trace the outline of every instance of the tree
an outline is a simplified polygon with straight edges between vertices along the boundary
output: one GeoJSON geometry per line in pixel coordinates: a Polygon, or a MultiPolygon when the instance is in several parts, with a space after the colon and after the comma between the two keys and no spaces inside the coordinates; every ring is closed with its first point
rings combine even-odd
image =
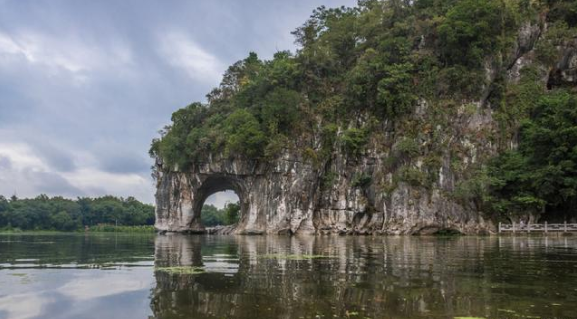
{"type": "Polygon", "coordinates": [[[520,142],[518,150],[506,152],[495,159],[490,166],[490,175],[492,179],[492,191],[494,198],[493,207],[496,212],[502,215],[527,213],[537,217],[543,214],[555,215],[567,218],[577,209],[577,98],[574,94],[564,91],[557,91],[543,96],[534,106],[530,118],[523,122],[520,131],[520,142]]]}
{"type": "Polygon", "coordinates": [[[224,212],[225,224],[228,225],[235,224],[239,221],[240,215],[240,204],[238,203],[226,203],[225,207],[223,208],[224,212]]]}
{"type": "Polygon", "coordinates": [[[507,41],[507,34],[516,29],[517,20],[513,11],[504,0],[463,0],[457,2],[448,12],[437,30],[439,37],[439,46],[443,60],[450,65],[457,64],[478,68],[486,57],[502,49],[507,41]]]}
{"type": "Polygon", "coordinates": [[[76,229],[78,229],[78,225],[65,210],[51,216],[51,222],[52,226],[55,230],[70,231],[76,229]]]}
{"type": "Polygon", "coordinates": [[[227,138],[226,141],[226,152],[231,155],[240,154],[252,158],[259,157],[263,155],[265,145],[267,141],[267,137],[261,129],[258,121],[251,113],[243,109],[239,109],[230,115],[226,120],[224,124],[227,138]]]}

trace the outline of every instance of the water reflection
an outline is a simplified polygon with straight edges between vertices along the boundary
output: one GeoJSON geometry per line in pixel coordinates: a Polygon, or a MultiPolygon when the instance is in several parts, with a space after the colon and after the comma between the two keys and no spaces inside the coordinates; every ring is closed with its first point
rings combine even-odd
{"type": "Polygon", "coordinates": [[[153,265],[154,235],[141,235],[91,234],[17,235],[0,235],[0,319],[51,318],[67,319],[94,318],[146,318],[150,317],[149,298],[151,289],[154,284],[153,265]]]}
{"type": "Polygon", "coordinates": [[[577,314],[577,260],[575,239],[561,238],[477,238],[463,237],[447,239],[403,237],[194,237],[172,235],[157,237],[155,244],[155,263],[157,267],[203,266],[207,273],[192,275],[172,274],[155,271],[157,285],[152,294],[151,307],[156,318],[308,318],[317,316],[346,318],[353,316],[375,318],[451,318],[459,316],[477,316],[491,318],[502,318],[528,316],[571,318],[577,314]],[[300,255],[325,255],[331,258],[300,260],[261,257],[279,254],[300,255]]]}
{"type": "Polygon", "coordinates": [[[577,237],[459,237],[455,238],[411,237],[241,237],[208,236],[88,234],[60,235],[0,235],[0,319],[37,318],[121,318],[125,319],[214,318],[371,318],[450,318],[467,316],[490,318],[577,318],[577,237]],[[171,267],[182,269],[204,269],[202,273],[189,274],[167,271],[171,267]]]}

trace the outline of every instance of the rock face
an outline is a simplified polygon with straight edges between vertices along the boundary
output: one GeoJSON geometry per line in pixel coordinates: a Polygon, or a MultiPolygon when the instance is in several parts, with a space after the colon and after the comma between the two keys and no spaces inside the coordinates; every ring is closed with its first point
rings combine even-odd
{"type": "MultiPolygon", "coordinates": [[[[154,171],[157,182],[156,228],[161,231],[176,232],[205,232],[200,216],[202,206],[207,197],[218,191],[233,190],[239,196],[241,209],[240,222],[233,228],[224,228],[226,233],[251,234],[337,233],[342,234],[401,234],[432,233],[442,230],[452,230],[467,234],[491,233],[496,229],[492,222],[484,219],[478,204],[456,196],[459,186],[470,177],[468,172],[481,164],[497,152],[497,142],[514,148],[516,144],[516,134],[502,134],[498,123],[493,118],[494,111],[490,101],[492,85],[480,87],[483,98],[478,101],[464,101],[461,105],[440,108],[424,100],[420,101],[410,120],[419,131],[409,139],[398,123],[379,123],[362,153],[353,156],[338,150],[320,160],[301,151],[285,150],[274,159],[254,160],[211,154],[206,162],[195,164],[186,171],[165,167],[159,158],[154,171]],[[417,147],[419,154],[412,154],[411,149],[417,147]],[[499,136],[499,142],[489,136],[499,136]],[[408,141],[416,144],[407,146],[408,141]]],[[[562,58],[553,71],[536,62],[534,48],[545,27],[538,25],[525,25],[520,29],[517,43],[508,57],[502,57],[506,64],[496,67],[488,60],[486,72],[489,83],[495,80],[497,74],[506,74],[508,83],[518,83],[523,69],[531,67],[541,73],[542,86],[557,82],[572,83],[576,81],[577,52],[575,43],[569,43],[560,50],[562,58]]],[[[301,144],[310,146],[312,153],[321,152],[320,132],[301,144]]],[[[368,120],[360,115],[351,121],[352,128],[368,120]]],[[[336,135],[341,135],[344,128],[340,127],[336,135]]]]}
{"type": "MultiPolygon", "coordinates": [[[[205,232],[200,217],[201,208],[207,197],[218,191],[233,190],[239,197],[241,209],[240,222],[231,232],[242,234],[255,234],[272,233],[276,234],[313,233],[370,234],[374,233],[395,234],[430,233],[443,229],[451,229],[466,233],[477,233],[489,231],[492,226],[485,223],[478,213],[465,209],[442,195],[439,190],[428,191],[401,183],[389,194],[379,190],[376,182],[363,187],[358,184],[358,175],[378,177],[382,172],[383,162],[378,158],[365,158],[362,163],[348,163],[346,159],[337,157],[330,170],[340,172],[331,185],[326,187],[326,172],[288,154],[275,161],[266,163],[239,159],[220,159],[207,163],[199,163],[187,172],[164,172],[159,168],[157,172],[158,188],[156,196],[157,204],[156,228],[161,231],[182,232],[205,232]]],[[[450,183],[451,176],[442,173],[439,177],[450,183]]]]}

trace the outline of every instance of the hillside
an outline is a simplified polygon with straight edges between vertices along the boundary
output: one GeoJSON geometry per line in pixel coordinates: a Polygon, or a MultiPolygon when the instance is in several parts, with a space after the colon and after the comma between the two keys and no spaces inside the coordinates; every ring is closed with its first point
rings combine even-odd
{"type": "Polygon", "coordinates": [[[467,233],[490,232],[497,221],[575,220],[577,204],[577,1],[467,0],[365,1],[353,8],[317,8],[309,19],[293,32],[299,47],[296,53],[281,51],[268,61],[260,60],[255,53],[227,68],[220,85],[207,95],[207,103],[196,102],[175,112],[160,138],[153,141],[150,154],[157,159],[157,229],[178,231],[203,230],[199,215],[204,199],[216,190],[235,189],[241,200],[240,232],[292,232],[426,233],[449,229],[467,233]]]}

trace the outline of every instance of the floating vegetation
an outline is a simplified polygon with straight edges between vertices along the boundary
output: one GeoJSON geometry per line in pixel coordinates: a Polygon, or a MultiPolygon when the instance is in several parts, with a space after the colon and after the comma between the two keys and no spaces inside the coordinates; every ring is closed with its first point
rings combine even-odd
{"type": "Polygon", "coordinates": [[[516,312],[516,311],[509,309],[497,309],[497,311],[502,312],[515,314],[516,312]]]}
{"type": "Polygon", "coordinates": [[[169,274],[189,275],[193,275],[203,273],[206,271],[201,267],[189,266],[177,266],[175,267],[157,267],[156,266],[155,271],[161,272],[169,274]]]}
{"type": "Polygon", "coordinates": [[[454,317],[454,319],[486,319],[483,317],[472,317],[469,316],[465,317],[454,317]]]}
{"type": "Polygon", "coordinates": [[[320,255],[290,254],[267,254],[265,255],[259,255],[258,258],[269,259],[293,260],[308,260],[317,259],[332,258],[333,256],[320,255]]]}

